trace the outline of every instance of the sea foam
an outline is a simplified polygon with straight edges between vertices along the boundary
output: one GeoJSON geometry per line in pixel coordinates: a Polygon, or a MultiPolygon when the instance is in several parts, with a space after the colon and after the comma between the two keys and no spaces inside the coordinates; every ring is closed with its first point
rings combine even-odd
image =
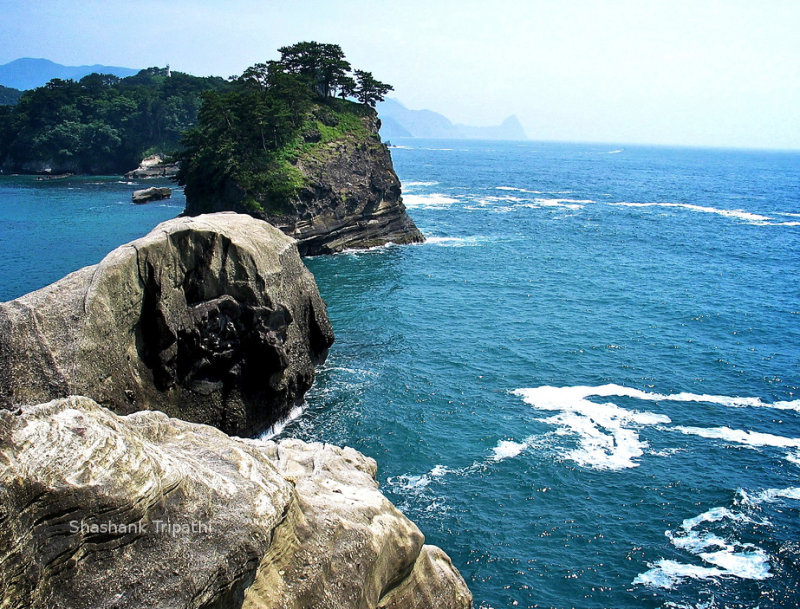
{"type": "Polygon", "coordinates": [[[440,209],[447,208],[458,201],[458,199],[439,193],[432,193],[428,194],[404,194],[403,201],[406,207],[413,209],[417,208],[428,209],[440,209]]]}
{"type": "Polygon", "coordinates": [[[658,207],[667,208],[680,208],[695,212],[716,214],[722,216],[736,219],[756,224],[764,224],[774,219],[773,218],[739,209],[724,209],[685,203],[659,202],[648,202],[644,203],[628,202],[616,202],[609,205],[636,208],[658,207]]]}
{"type": "Polygon", "coordinates": [[[684,520],[677,531],[666,530],[665,534],[675,547],[701,559],[712,567],[684,563],[672,560],[662,559],[654,563],[648,564],[649,570],[638,575],[632,583],[653,587],[672,588],[685,579],[709,579],[725,577],[735,577],[740,579],[761,580],[771,577],[769,557],[764,550],[752,544],[727,539],[709,530],[709,526],[722,521],[743,522],[753,522],[751,518],[742,512],[723,507],[715,507],[697,516],[684,520]]]}
{"type": "Polygon", "coordinates": [[[724,426],[715,428],[690,427],[684,426],[676,426],[671,429],[687,435],[694,435],[705,438],[712,439],[718,439],[745,445],[752,447],[761,447],[765,446],[776,447],[800,447],[800,438],[789,438],[766,433],[735,429],[724,426]]]}
{"type": "Polygon", "coordinates": [[[644,393],[616,385],[606,385],[598,387],[577,386],[573,387],[558,387],[546,386],[516,390],[512,393],[521,396],[523,400],[537,410],[552,411],[557,413],[543,421],[558,426],[556,433],[560,435],[575,435],[578,440],[578,448],[565,451],[564,456],[584,467],[616,470],[639,466],[636,459],[642,455],[648,444],[639,438],[636,427],[670,423],[669,417],[659,414],[624,409],[612,403],[598,403],[586,399],[590,397],[624,396],[637,397],[644,393]]]}

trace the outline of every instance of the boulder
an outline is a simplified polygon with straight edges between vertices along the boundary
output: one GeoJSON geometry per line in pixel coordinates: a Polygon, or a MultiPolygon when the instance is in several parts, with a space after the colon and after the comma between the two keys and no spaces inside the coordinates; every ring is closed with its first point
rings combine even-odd
{"type": "Polygon", "coordinates": [[[129,179],[144,179],[173,177],[177,175],[179,168],[179,163],[168,162],[160,155],[152,155],[143,159],[138,168],[128,172],[123,176],[129,179]]]}
{"type": "Polygon", "coordinates": [[[209,426],[188,423],[150,410],[119,417],[85,397],[71,397],[0,413],[0,587],[3,591],[3,607],[26,609],[152,608],[345,609],[409,608],[468,609],[473,601],[463,579],[442,550],[425,544],[422,533],[378,491],[374,461],[349,448],[287,440],[276,443],[232,438],[209,426]]]}
{"type": "Polygon", "coordinates": [[[166,187],[152,187],[133,191],[132,198],[133,203],[138,204],[142,204],[154,201],[166,199],[170,198],[172,193],[171,189],[166,187]]]}
{"type": "Polygon", "coordinates": [[[0,408],[11,408],[75,394],[86,395],[118,413],[126,414],[143,409],[156,409],[185,420],[210,424],[234,435],[255,434],[285,417],[312,384],[315,366],[325,360],[334,336],[314,280],[302,263],[293,240],[265,222],[246,215],[225,213],[170,220],[156,227],[150,234],[111,252],[98,265],[86,267],[45,288],[0,305],[0,408]]]}

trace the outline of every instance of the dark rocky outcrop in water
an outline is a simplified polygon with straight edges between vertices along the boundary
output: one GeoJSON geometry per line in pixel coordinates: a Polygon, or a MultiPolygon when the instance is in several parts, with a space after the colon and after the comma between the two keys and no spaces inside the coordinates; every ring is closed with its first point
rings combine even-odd
{"type": "Polygon", "coordinates": [[[215,429],[170,418],[159,412],[138,412],[121,418],[84,397],[74,397],[0,413],[0,587],[3,607],[11,609],[167,608],[172,609],[244,608],[249,609],[469,609],[472,599],[466,584],[443,551],[424,544],[423,534],[378,491],[375,462],[352,449],[285,439],[279,443],[231,438],[215,429]]]}
{"type": "Polygon", "coordinates": [[[364,125],[367,136],[350,134],[328,143],[319,143],[319,133],[306,133],[307,144],[315,144],[310,152],[300,154],[295,166],[303,175],[305,184],[298,195],[283,205],[282,211],[254,211],[244,203],[244,194],[232,186],[227,193],[212,201],[195,201],[187,194],[186,213],[190,215],[212,211],[231,210],[252,214],[269,222],[297,240],[301,255],[331,254],[350,248],[365,248],[391,243],[403,244],[421,242],[424,238],[408,214],[402,202],[400,182],[394,170],[390,152],[378,137],[379,121],[373,112],[360,118],[364,125]]]}
{"type": "Polygon", "coordinates": [[[86,395],[122,415],[144,409],[157,409],[186,420],[210,424],[232,434],[247,435],[261,430],[285,416],[312,384],[315,366],[324,360],[334,337],[313,277],[303,265],[294,242],[269,224],[246,215],[228,213],[176,219],[161,224],[148,235],[113,251],[96,266],[84,268],[45,288],[0,306],[0,408],[10,408],[72,395],[86,395]]]}
{"type": "Polygon", "coordinates": [[[141,204],[170,198],[172,193],[171,189],[166,187],[151,187],[149,188],[132,191],[132,202],[136,204],[141,204]]]}

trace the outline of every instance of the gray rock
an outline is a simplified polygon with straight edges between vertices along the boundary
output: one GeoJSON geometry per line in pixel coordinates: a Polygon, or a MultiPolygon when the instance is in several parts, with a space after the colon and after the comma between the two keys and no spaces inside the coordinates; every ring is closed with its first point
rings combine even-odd
{"type": "Polygon", "coordinates": [[[409,608],[468,609],[473,601],[464,581],[441,549],[424,545],[422,533],[378,491],[374,461],[349,448],[287,440],[278,443],[232,438],[208,426],[188,423],[157,412],[140,412],[121,418],[84,397],[74,397],[0,413],[0,585],[4,607],[24,609],[154,608],[341,609],[409,608]]]}
{"type": "Polygon", "coordinates": [[[0,305],[0,408],[9,408],[75,394],[85,395],[123,415],[140,409],[157,409],[186,420],[210,424],[235,435],[250,435],[284,418],[312,384],[315,365],[325,360],[334,336],[313,278],[300,259],[294,242],[269,224],[246,215],[227,213],[169,220],[148,235],[113,251],[96,266],[86,267],[45,288],[0,305]]]}
{"type": "MultiPolygon", "coordinates": [[[[361,118],[368,135],[361,138],[350,136],[325,144],[317,144],[311,152],[301,154],[295,166],[303,175],[307,184],[294,199],[286,204],[287,209],[279,213],[253,211],[244,204],[244,194],[234,185],[229,185],[224,195],[212,200],[194,200],[187,195],[186,213],[190,215],[212,211],[232,210],[251,214],[266,220],[297,240],[301,255],[313,255],[339,252],[349,248],[366,248],[391,243],[401,244],[423,242],[423,236],[407,213],[401,197],[401,185],[393,167],[390,151],[380,140],[378,133],[380,123],[375,112],[361,118]]],[[[307,138],[316,139],[312,133],[307,138]]]]}
{"type": "Polygon", "coordinates": [[[124,177],[131,179],[144,179],[173,177],[178,174],[179,167],[179,163],[174,163],[166,162],[162,156],[158,155],[152,155],[143,159],[138,168],[124,174],[124,177]]]}
{"type": "Polygon", "coordinates": [[[166,187],[149,187],[151,188],[136,190],[132,192],[132,200],[134,204],[142,204],[154,201],[171,198],[171,189],[166,187]]]}

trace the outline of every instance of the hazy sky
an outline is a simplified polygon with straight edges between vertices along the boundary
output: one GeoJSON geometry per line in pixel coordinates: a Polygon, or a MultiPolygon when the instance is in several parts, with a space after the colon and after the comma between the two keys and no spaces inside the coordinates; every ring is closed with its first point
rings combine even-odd
{"type": "Polygon", "coordinates": [[[277,57],[276,47],[302,40],[339,43],[354,66],[372,71],[376,77],[394,85],[394,96],[410,108],[440,111],[455,122],[479,125],[496,124],[515,113],[532,139],[783,148],[800,149],[800,0],[668,0],[523,1],[501,0],[352,0],[306,1],[240,0],[96,1],[80,0],[0,0],[0,64],[22,57],[43,57],[66,65],[103,64],[138,68],[169,63],[175,69],[199,75],[231,76],[260,61],[277,57]]]}

